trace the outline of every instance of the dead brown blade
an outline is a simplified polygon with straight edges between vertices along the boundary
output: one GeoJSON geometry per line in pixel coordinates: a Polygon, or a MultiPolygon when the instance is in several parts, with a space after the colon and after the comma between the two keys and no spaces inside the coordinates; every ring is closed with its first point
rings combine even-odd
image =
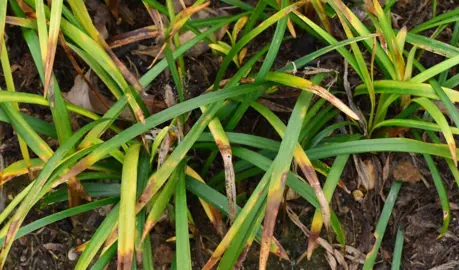
{"type": "Polygon", "coordinates": [[[135,42],[152,38],[157,38],[160,34],[156,26],[147,26],[132,31],[120,34],[111,38],[108,42],[108,44],[111,49],[127,45],[135,42]]]}

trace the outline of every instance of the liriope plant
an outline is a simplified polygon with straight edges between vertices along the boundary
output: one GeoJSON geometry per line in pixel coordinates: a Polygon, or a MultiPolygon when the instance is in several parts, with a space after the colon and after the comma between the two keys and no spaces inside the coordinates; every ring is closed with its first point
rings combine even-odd
{"type": "MultiPolygon", "coordinates": [[[[164,5],[154,0],[141,1],[157,24],[160,15],[169,18],[169,26],[151,25],[149,29],[162,29],[164,59],[155,58],[149,70],[138,78],[129,71],[98,32],[83,0],[52,1],[50,7],[42,0],[9,0],[0,2],[0,24],[1,62],[6,84],[0,92],[0,121],[11,124],[17,135],[23,159],[11,164],[0,173],[0,186],[25,173],[30,175],[31,183],[15,196],[0,215],[0,268],[4,266],[14,240],[49,224],[110,204],[114,206],[89,240],[77,248],[81,253],[75,269],[103,269],[116,258],[119,269],[130,269],[136,265],[153,270],[154,263],[149,233],[165,213],[174,217],[176,252],[173,265],[181,269],[192,269],[190,239],[198,233],[199,222],[189,211],[188,200],[197,195],[208,219],[221,239],[203,267],[208,270],[218,264],[218,269],[241,267],[254,242],[261,243],[259,269],[269,269],[269,253],[286,260],[292,259],[274,235],[276,220],[286,186],[315,208],[306,254],[310,257],[318,243],[323,226],[344,248],[346,244],[344,229],[329,203],[351,155],[379,152],[401,152],[422,154],[431,172],[443,211],[442,236],[447,230],[451,215],[444,185],[432,156],[444,157],[458,184],[457,149],[454,138],[459,132],[459,115],[454,105],[459,99],[459,93],[453,89],[459,84],[459,76],[449,76],[448,70],[458,65],[459,26],[457,10],[438,15],[413,29],[393,29],[390,18],[390,6],[382,7],[378,1],[364,1],[364,7],[373,25],[368,28],[342,1],[260,1],[254,6],[239,0],[221,0],[241,11],[228,16],[195,20],[192,15],[209,6],[209,1],[197,1],[177,14],[171,0],[164,5]],[[116,101],[104,114],[97,114],[65,101],[53,71],[58,40],[94,72],[116,101]],[[43,95],[16,92],[8,52],[9,41],[5,37],[5,24],[20,27],[42,81],[43,95]],[[185,53],[200,42],[207,42],[215,54],[222,54],[223,59],[210,90],[196,97],[186,96],[186,76],[185,53]],[[339,52],[362,82],[354,89],[327,89],[323,81],[327,72],[306,79],[298,71],[310,62],[331,51],[339,52]],[[163,110],[151,115],[139,94],[147,87],[165,70],[169,71],[177,90],[178,102],[163,110]],[[273,66],[284,42],[296,36],[298,30],[321,39],[327,45],[276,70],[273,66]],[[258,99],[285,87],[298,89],[300,94],[286,124],[258,99]],[[264,118],[279,136],[278,140],[237,132],[238,124],[250,107],[264,118]],[[67,200],[70,208],[24,225],[25,216],[39,203],[44,206],[67,200]],[[20,103],[51,108],[53,125],[19,111],[20,103]],[[257,185],[245,202],[237,201],[236,182],[257,177],[257,185]],[[419,34],[424,30],[437,28],[440,33],[449,24],[455,24],[450,44],[419,34]],[[275,29],[269,44],[254,52],[250,52],[249,45],[269,28],[275,29]],[[396,126],[411,129],[410,138],[381,137],[380,130],[396,126]],[[426,69],[420,64],[425,50],[444,56],[444,61],[426,69]],[[86,118],[90,123],[77,130],[71,130],[70,111],[86,118]],[[203,167],[194,167],[192,150],[210,151],[203,167]],[[230,43],[215,42],[212,36],[214,32],[229,26],[230,43]],[[209,171],[219,151],[225,169],[211,178],[209,171]],[[339,23],[348,39],[339,41],[332,33],[331,20],[339,23]],[[116,121],[127,107],[131,110],[133,120],[121,128],[116,121]],[[351,100],[368,96],[369,111],[356,107],[351,100]],[[160,160],[158,152],[164,140],[170,139],[174,145],[165,149],[165,160],[160,160]],[[190,29],[196,36],[181,45],[179,33],[190,29]],[[306,5],[313,9],[320,22],[315,22],[301,12],[306,5]],[[44,137],[57,139],[59,144],[56,150],[51,149],[44,137]],[[161,127],[160,133],[151,141],[146,139],[148,132],[161,127]],[[195,111],[201,114],[193,123],[187,116],[195,111]],[[424,142],[419,132],[425,132],[433,143],[424,142]],[[393,118],[387,113],[394,108],[401,112],[393,118]],[[342,122],[329,124],[338,115],[346,119],[342,122]],[[115,136],[102,137],[110,129],[115,136]],[[334,159],[330,168],[323,160],[334,159]],[[317,174],[327,178],[322,185],[317,174]],[[299,172],[292,169],[291,163],[298,165],[299,172]],[[381,72],[382,78],[375,79],[375,72],[381,72]],[[97,180],[110,178],[110,184],[97,180]],[[352,132],[339,134],[341,128],[352,132]],[[227,230],[224,216],[229,218],[227,230]],[[436,134],[442,134],[445,143],[436,134]]],[[[376,242],[364,262],[364,270],[373,268],[386,227],[402,184],[394,179],[375,231],[376,242]]],[[[400,228],[397,238],[393,265],[400,265],[404,231],[400,228]]]]}

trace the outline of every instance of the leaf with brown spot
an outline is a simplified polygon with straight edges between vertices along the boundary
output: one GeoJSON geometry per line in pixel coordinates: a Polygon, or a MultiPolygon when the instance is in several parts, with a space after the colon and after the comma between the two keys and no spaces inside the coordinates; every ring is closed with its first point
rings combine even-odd
{"type": "Polygon", "coordinates": [[[30,159],[30,166],[27,166],[27,164],[25,160],[20,160],[15,162],[11,164],[6,168],[0,171],[0,186],[4,184],[14,178],[23,175],[27,174],[29,171],[32,172],[38,171],[42,169],[44,165],[44,163],[41,159],[33,158],[35,159],[30,159]]]}
{"type": "MultiPolygon", "coordinates": [[[[260,269],[266,269],[269,252],[269,248],[272,240],[275,223],[285,186],[286,178],[297,146],[302,124],[306,115],[307,108],[312,97],[311,93],[306,92],[302,92],[296,103],[290,118],[277,155],[273,163],[273,170],[269,187],[264,225],[262,237],[259,264],[260,269]]],[[[298,164],[302,169],[308,179],[317,177],[312,165],[305,154],[303,160],[296,160],[298,164]]],[[[272,80],[274,76],[268,75],[266,79],[272,80]]],[[[312,84],[312,82],[306,81],[307,84],[312,84]]],[[[286,77],[280,76],[283,80],[286,77]]],[[[329,226],[329,220],[327,220],[328,224],[329,226]]]]}
{"type": "Polygon", "coordinates": [[[158,151],[158,155],[157,168],[160,168],[163,164],[164,163],[171,148],[171,144],[172,142],[171,137],[169,133],[166,133],[166,134],[161,143],[158,151]]]}
{"type": "MultiPolygon", "coordinates": [[[[225,179],[225,186],[226,194],[228,199],[229,215],[231,223],[233,223],[236,217],[236,195],[235,174],[233,165],[232,160],[232,153],[230,144],[223,127],[221,123],[217,118],[213,118],[209,124],[209,128],[214,138],[223,160],[224,165],[225,179]]],[[[204,113],[205,109],[201,108],[204,113]]]]}
{"type": "Polygon", "coordinates": [[[36,22],[32,20],[25,18],[18,17],[12,16],[6,16],[6,24],[7,24],[24,27],[26,28],[35,29],[37,28],[36,22]]]}
{"type": "Polygon", "coordinates": [[[233,165],[232,160],[232,154],[231,149],[228,144],[228,147],[220,147],[220,152],[223,159],[224,164],[225,180],[225,187],[229,204],[229,216],[232,223],[236,217],[236,195],[235,174],[233,165]]]}

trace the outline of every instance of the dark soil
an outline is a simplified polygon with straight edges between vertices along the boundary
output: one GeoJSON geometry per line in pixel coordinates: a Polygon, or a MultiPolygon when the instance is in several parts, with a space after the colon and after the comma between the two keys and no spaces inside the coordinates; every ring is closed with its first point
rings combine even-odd
{"type": "MultiPolygon", "coordinates": [[[[443,160],[436,160],[447,187],[452,210],[451,222],[447,235],[437,240],[442,220],[442,211],[436,191],[427,168],[421,156],[414,156],[418,167],[427,180],[428,186],[421,181],[413,184],[404,184],[383,239],[376,269],[389,269],[397,230],[401,226],[406,229],[403,263],[403,269],[428,269],[449,263],[451,267],[442,269],[459,269],[459,189],[443,160]]],[[[80,216],[78,222],[74,227],[70,219],[63,220],[22,237],[15,242],[8,258],[6,269],[71,269],[77,261],[69,259],[69,251],[89,239],[103,219],[106,211],[90,211],[80,216]]],[[[391,177],[383,183],[382,169],[385,165],[386,155],[367,155],[361,159],[373,159],[379,169],[377,189],[369,191],[361,201],[356,201],[352,195],[341,189],[336,190],[333,200],[333,208],[343,224],[347,239],[347,245],[354,247],[364,254],[369,252],[375,240],[373,233],[391,183],[391,177]]],[[[298,265],[294,263],[307,249],[307,239],[300,229],[289,220],[286,213],[280,210],[275,236],[287,251],[292,261],[282,261],[270,255],[270,269],[330,269],[323,250],[318,248],[310,261],[304,260],[298,265]]],[[[32,58],[19,28],[7,27],[10,62],[14,67],[14,79],[18,91],[42,94],[42,86],[32,58]]],[[[187,75],[187,97],[197,96],[210,86],[218,70],[221,58],[208,52],[198,57],[186,59],[187,75]]],[[[190,195],[189,200],[194,219],[199,220],[197,229],[206,249],[199,247],[192,242],[194,268],[199,269],[209,256],[209,251],[214,250],[221,238],[217,235],[209,223],[196,198],[190,195]]],[[[155,264],[160,269],[168,269],[173,259],[174,244],[165,241],[174,235],[174,224],[166,220],[158,224],[151,233],[155,264]]],[[[431,17],[431,6],[429,1],[399,1],[392,11],[399,16],[395,23],[401,28],[404,24],[410,29],[431,17]]],[[[323,46],[319,41],[304,33],[299,33],[299,38],[284,42],[273,68],[278,68],[323,46]]],[[[127,1],[133,14],[131,25],[124,20],[117,25],[112,17],[106,26],[110,36],[153,24],[140,1],[127,1]]],[[[132,72],[145,73],[152,60],[151,57],[140,56],[130,51],[140,46],[154,46],[156,41],[146,40],[114,51],[132,72]]],[[[264,118],[260,117],[255,111],[249,110],[244,116],[237,131],[259,135],[275,139],[279,138],[264,118]]],[[[69,91],[77,74],[63,49],[59,45],[55,63],[55,74],[63,91],[69,91]]],[[[10,125],[0,124],[2,129],[0,152],[7,165],[21,158],[16,137],[10,125]]],[[[7,204],[29,181],[22,177],[6,184],[0,194],[0,210],[4,198],[7,204]]],[[[309,226],[315,210],[300,199],[287,202],[306,226],[309,226]]],[[[65,202],[54,205],[34,208],[27,218],[25,224],[66,208],[65,202]]],[[[165,84],[175,87],[169,72],[164,72],[152,83],[148,92],[159,97],[163,96],[165,84]]],[[[291,89],[281,89],[270,100],[284,107],[292,107],[296,99],[296,92],[291,89]]],[[[334,69],[342,74],[343,63],[331,53],[315,62],[314,66],[334,69]]],[[[349,162],[341,179],[350,191],[357,189],[357,175],[353,162],[349,162]]],[[[269,29],[249,46],[247,59],[270,41],[275,29],[269,29]]],[[[50,111],[44,107],[22,105],[22,111],[51,123],[50,111]]],[[[258,269],[259,244],[254,244],[250,251],[244,264],[245,269],[258,269]]],[[[250,195],[259,178],[255,177],[240,184],[238,190],[250,195]]],[[[459,3],[452,1],[439,1],[439,13],[456,8],[459,3]]],[[[205,161],[209,152],[197,152],[195,160],[205,161]]],[[[211,169],[209,177],[223,169],[218,162],[211,169]]],[[[411,157],[407,155],[394,155],[390,156],[393,162],[411,157]]],[[[290,113],[280,112],[281,119],[287,121],[290,113]]],[[[349,77],[352,85],[359,83],[358,77],[349,77]]],[[[434,58],[427,66],[441,60],[434,58]]],[[[0,76],[0,86],[4,86],[3,76],[0,76]]],[[[91,15],[96,16],[96,10],[90,9],[91,15]]],[[[227,76],[236,71],[234,66],[227,76]]],[[[109,269],[116,268],[115,264],[111,264],[109,269]]],[[[358,270],[361,265],[354,263],[358,270]]],[[[326,162],[331,165],[332,159],[326,162]]]]}

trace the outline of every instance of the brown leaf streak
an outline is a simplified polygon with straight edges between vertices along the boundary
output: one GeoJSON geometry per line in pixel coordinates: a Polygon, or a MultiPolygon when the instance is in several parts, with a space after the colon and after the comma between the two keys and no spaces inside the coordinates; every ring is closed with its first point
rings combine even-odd
{"type": "Polygon", "coordinates": [[[314,87],[310,87],[310,91],[329,101],[332,104],[347,115],[355,120],[359,120],[361,118],[345,104],[340,100],[323,88],[318,86],[312,86],[314,87]]]}
{"type": "Polygon", "coordinates": [[[319,233],[313,232],[311,232],[311,233],[308,240],[307,255],[307,260],[310,260],[313,252],[317,247],[318,246],[317,241],[318,237],[319,239],[319,233]]]}
{"type": "Polygon", "coordinates": [[[290,259],[286,251],[283,247],[278,241],[277,239],[273,237],[273,242],[274,244],[277,248],[276,252],[274,254],[279,257],[285,260],[289,261],[290,259]]]}
{"type": "Polygon", "coordinates": [[[145,2],[144,3],[145,8],[146,6],[147,11],[152,19],[154,23],[155,27],[156,25],[162,37],[164,34],[164,24],[162,20],[161,15],[156,9],[154,9],[151,7],[145,2]]]}
{"type": "Polygon", "coordinates": [[[111,49],[127,45],[132,43],[135,42],[143,40],[158,37],[159,33],[156,27],[151,26],[147,26],[132,31],[120,34],[111,38],[108,42],[108,44],[111,49]]]}
{"type": "Polygon", "coordinates": [[[352,24],[353,20],[354,21],[350,13],[350,11],[347,7],[341,0],[337,0],[335,3],[338,5],[340,10],[349,22],[352,24]]]}
{"type": "Polygon", "coordinates": [[[75,252],[83,252],[85,250],[89,243],[89,241],[84,242],[83,244],[79,245],[72,250],[75,252]]]}
{"type": "Polygon", "coordinates": [[[80,173],[87,169],[90,165],[86,165],[89,163],[84,159],[79,162],[63,176],[54,184],[54,187],[60,184],[65,182],[69,179],[76,176],[80,173]]]}
{"type": "MultiPolygon", "coordinates": [[[[5,21],[6,24],[8,24],[12,25],[25,27],[29,26],[30,21],[27,19],[18,17],[10,16],[6,16],[5,21]]],[[[0,54],[1,52],[1,47],[0,49],[0,54]]]]}
{"type": "MultiPolygon", "coordinates": [[[[68,184],[67,188],[68,194],[68,204],[69,208],[72,208],[81,204],[81,198],[78,193],[74,191],[72,187],[68,184]]],[[[78,222],[78,219],[79,215],[76,215],[71,217],[71,221],[73,226],[76,226],[78,222]]],[[[79,181],[75,178],[71,178],[69,181],[69,182],[74,181],[79,181]]]]}
{"type": "Polygon", "coordinates": [[[138,265],[142,265],[143,263],[143,249],[142,251],[141,247],[139,247],[135,249],[136,258],[136,262],[138,265]]]}
{"type": "Polygon", "coordinates": [[[3,246],[2,250],[6,248],[9,243],[9,242],[14,241],[14,238],[18,229],[19,229],[20,224],[20,220],[15,219],[15,220],[12,221],[8,229],[8,231],[5,237],[4,245],[3,246]]]}
{"type": "Polygon", "coordinates": [[[213,268],[220,258],[220,256],[218,257],[214,257],[212,256],[207,262],[202,269],[203,270],[211,270],[213,268]]]}
{"type": "Polygon", "coordinates": [[[91,201],[91,197],[89,195],[85,190],[80,181],[75,177],[71,177],[67,182],[68,188],[69,186],[70,191],[74,193],[80,197],[88,201],[91,201]]]}
{"type": "Polygon", "coordinates": [[[153,178],[149,179],[148,183],[145,188],[138,200],[136,206],[136,213],[140,212],[140,211],[148,202],[157,191],[158,190],[153,190],[153,186],[156,179],[156,177],[154,174],[153,178]]]}
{"type": "Polygon", "coordinates": [[[21,220],[15,219],[11,222],[11,223],[6,234],[2,249],[1,248],[0,259],[0,269],[3,269],[3,267],[5,263],[7,255],[7,250],[10,248],[18,230],[22,222],[21,220]]]}
{"type": "Polygon", "coordinates": [[[36,14],[34,10],[28,5],[23,1],[25,0],[17,0],[17,2],[21,9],[26,15],[28,18],[32,19],[36,19],[36,14]]]}
{"type": "Polygon", "coordinates": [[[32,167],[28,167],[23,171],[22,171],[15,173],[11,173],[5,174],[5,171],[0,172],[0,186],[13,179],[16,177],[20,176],[27,173],[32,173],[40,170],[44,167],[42,166],[35,166],[37,167],[30,166],[32,167]]]}
{"type": "Polygon", "coordinates": [[[107,238],[104,244],[104,248],[102,249],[102,253],[103,253],[112,245],[113,245],[118,238],[118,227],[116,226],[111,233],[107,238]]]}
{"type": "MultiPolygon", "coordinates": [[[[216,219],[212,220],[211,221],[217,232],[220,236],[224,236],[226,230],[225,225],[222,220],[220,212],[219,212],[215,207],[211,206],[209,207],[213,217],[216,219]]],[[[204,200],[203,202],[205,202],[204,200]]]]}
{"type": "Polygon", "coordinates": [[[309,160],[305,155],[305,159],[300,162],[297,160],[299,166],[305,177],[308,181],[310,185],[313,189],[316,195],[320,205],[323,218],[326,229],[329,230],[330,222],[330,210],[328,202],[324,194],[319,181],[316,173],[312,165],[309,160]]]}
{"type": "Polygon", "coordinates": [[[268,257],[269,257],[270,246],[273,238],[273,234],[275,223],[282,197],[287,175],[287,172],[285,172],[281,175],[280,184],[280,188],[274,190],[270,187],[268,194],[268,199],[266,209],[266,215],[264,223],[264,227],[262,237],[260,254],[259,263],[259,269],[266,269],[268,257]]]}
{"type": "Polygon", "coordinates": [[[227,144],[220,141],[215,141],[219,149],[224,163],[225,179],[225,183],[226,193],[228,198],[229,208],[229,217],[232,224],[236,217],[236,195],[235,174],[234,169],[232,161],[232,154],[231,147],[227,144]]]}
{"type": "Polygon", "coordinates": [[[118,254],[118,262],[117,269],[120,270],[130,270],[132,265],[133,257],[133,250],[131,250],[125,254],[118,254]]]}
{"type": "MultiPolygon", "coordinates": [[[[212,267],[216,264],[223,254],[228,247],[234,237],[236,232],[235,231],[230,229],[228,232],[214,251],[214,252],[209,260],[206,264],[203,269],[212,269],[212,267]]],[[[246,203],[245,207],[248,209],[252,209],[256,203],[255,200],[250,200],[246,203]]],[[[253,193],[252,196],[257,198],[261,197],[264,191],[264,185],[263,188],[256,193],[253,193]]],[[[240,218],[236,219],[234,223],[232,229],[236,226],[240,226],[244,219],[240,218]]]]}
{"type": "Polygon", "coordinates": [[[211,2],[207,2],[200,5],[190,7],[185,9],[181,12],[180,12],[176,18],[176,19],[169,36],[172,37],[177,33],[189,18],[190,17],[195,13],[209,6],[211,2]]]}
{"type": "Polygon", "coordinates": [[[50,87],[53,87],[49,84],[51,84],[52,75],[53,71],[53,65],[55,57],[57,42],[57,40],[49,40],[48,44],[47,46],[49,51],[47,52],[45,66],[45,75],[44,96],[46,97],[50,87]]]}
{"type": "Polygon", "coordinates": [[[139,119],[140,122],[144,124],[145,124],[145,117],[143,113],[139,107],[138,107],[135,112],[137,119],[139,119]]]}

